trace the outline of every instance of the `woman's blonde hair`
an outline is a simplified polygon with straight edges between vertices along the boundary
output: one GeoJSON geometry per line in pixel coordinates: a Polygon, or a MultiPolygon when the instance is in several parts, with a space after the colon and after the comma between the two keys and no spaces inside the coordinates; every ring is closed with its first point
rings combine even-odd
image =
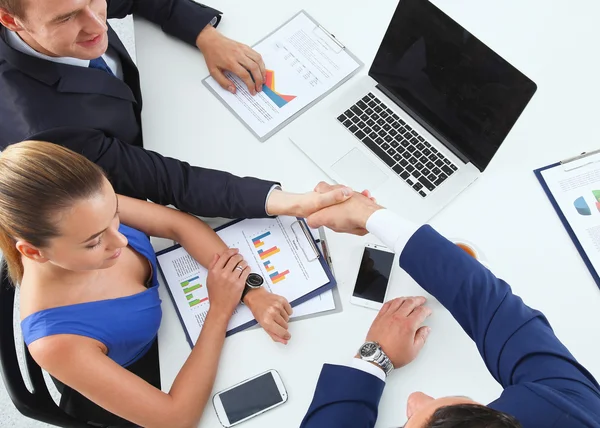
{"type": "Polygon", "coordinates": [[[101,168],[82,156],[56,144],[37,141],[26,141],[7,147],[0,155],[0,248],[7,266],[9,277],[14,285],[19,284],[23,276],[23,266],[20,254],[16,247],[17,240],[22,239],[39,248],[45,247],[50,239],[59,235],[59,231],[54,219],[56,214],[65,209],[72,207],[75,202],[92,197],[101,191],[105,175],[101,168]]]}

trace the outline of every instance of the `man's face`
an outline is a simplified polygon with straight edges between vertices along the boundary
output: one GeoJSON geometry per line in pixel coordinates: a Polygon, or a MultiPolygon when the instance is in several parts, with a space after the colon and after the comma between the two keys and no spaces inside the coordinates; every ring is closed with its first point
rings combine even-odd
{"type": "Polygon", "coordinates": [[[50,56],[63,57],[72,57],[87,60],[97,58],[106,52],[108,44],[106,17],[107,17],[107,5],[106,0],[24,0],[24,17],[13,17],[15,27],[11,28],[11,23],[3,19],[3,24],[13,31],[18,31],[26,42],[37,51],[50,56]]]}
{"type": "Polygon", "coordinates": [[[426,424],[438,408],[449,406],[464,404],[480,404],[466,397],[454,396],[435,399],[421,392],[415,392],[410,395],[407,404],[407,414],[408,420],[403,428],[421,428],[426,424]]]}

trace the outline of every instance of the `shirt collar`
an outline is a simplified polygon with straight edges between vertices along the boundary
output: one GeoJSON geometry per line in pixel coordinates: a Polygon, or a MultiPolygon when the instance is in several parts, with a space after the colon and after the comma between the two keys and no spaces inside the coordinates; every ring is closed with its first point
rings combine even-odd
{"type": "Polygon", "coordinates": [[[36,51],[20,38],[20,36],[15,32],[7,30],[7,42],[10,47],[25,54],[45,60],[57,63],[83,67],[89,67],[90,61],[69,57],[51,57],[36,51]]]}

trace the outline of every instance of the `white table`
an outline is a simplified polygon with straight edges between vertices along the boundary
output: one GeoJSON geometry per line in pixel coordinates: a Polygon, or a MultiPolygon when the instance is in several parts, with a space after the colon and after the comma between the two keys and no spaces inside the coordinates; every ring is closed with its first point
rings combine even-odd
{"type": "MultiPolygon", "coordinates": [[[[559,337],[584,366],[600,379],[600,293],[531,170],[586,150],[598,148],[597,126],[600,110],[600,61],[598,53],[600,4],[595,0],[560,1],[549,0],[435,0],[436,4],[539,84],[538,92],[481,178],[431,221],[445,235],[470,240],[482,249],[496,274],[506,279],[528,304],[545,312],[559,337]]],[[[326,176],[289,141],[286,128],[262,145],[200,83],[208,73],[202,57],[192,48],[172,39],[147,22],[136,21],[137,52],[144,96],[143,124],[146,148],[202,166],[227,170],[239,175],[257,175],[254,163],[269,158],[269,166],[260,176],[281,181],[288,191],[307,191],[326,176]]],[[[290,329],[293,337],[288,347],[273,343],[262,330],[247,331],[227,339],[214,388],[215,392],[268,369],[279,370],[290,394],[288,403],[243,425],[247,427],[297,427],[308,407],[323,362],[345,363],[355,354],[376,312],[348,304],[352,283],[365,239],[329,233],[344,309],[340,314],[292,323],[290,329]]],[[[425,348],[415,363],[392,374],[382,399],[378,427],[397,426],[404,422],[406,397],[417,389],[435,396],[451,394],[467,395],[484,403],[495,399],[502,390],[488,373],[472,342],[439,303],[430,301],[435,313],[428,322],[433,331],[425,348]]],[[[361,71],[366,74],[396,5],[396,0],[379,0],[375,3],[353,0],[255,1],[213,0],[210,4],[226,13],[219,29],[228,36],[251,45],[303,7],[368,65],[361,71]]],[[[159,333],[162,383],[167,391],[190,351],[170,299],[162,289],[164,318],[159,333]]],[[[422,294],[421,290],[404,276],[398,274],[392,288],[393,296],[422,294]]],[[[206,407],[200,427],[219,427],[211,402],[206,407]]],[[[322,103],[332,102],[335,92],[322,103]]]]}

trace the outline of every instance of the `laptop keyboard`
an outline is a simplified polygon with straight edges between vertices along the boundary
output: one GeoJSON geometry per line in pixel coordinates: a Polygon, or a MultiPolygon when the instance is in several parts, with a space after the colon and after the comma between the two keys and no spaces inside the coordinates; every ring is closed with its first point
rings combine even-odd
{"type": "Polygon", "coordinates": [[[415,190],[420,196],[425,197],[457,170],[457,166],[436,149],[415,130],[405,122],[374,95],[370,92],[336,119],[381,159],[401,178],[415,190]]]}

